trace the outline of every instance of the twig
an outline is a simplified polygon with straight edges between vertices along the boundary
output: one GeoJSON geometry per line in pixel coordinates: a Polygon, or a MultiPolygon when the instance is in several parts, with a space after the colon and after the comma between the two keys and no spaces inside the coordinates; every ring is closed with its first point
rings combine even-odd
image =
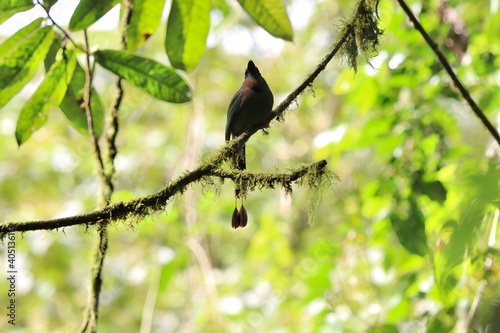
{"type": "MultiPolygon", "coordinates": [[[[106,135],[106,139],[108,154],[108,165],[109,163],[108,177],[112,178],[115,173],[115,159],[117,155],[116,139],[119,131],[119,110],[124,96],[124,92],[121,78],[117,78],[116,83],[116,97],[112,109],[110,110],[106,135]]],[[[128,46],[127,33],[127,28],[130,23],[132,16],[134,5],[133,1],[128,0],[123,2],[123,10],[122,19],[120,23],[121,31],[121,49],[126,50],[128,46]]]]}
{"type": "Polygon", "coordinates": [[[467,329],[469,329],[471,323],[483,294],[484,290],[487,285],[487,281],[483,279],[480,282],[475,295],[466,319],[466,325],[467,329]]]}
{"type": "Polygon", "coordinates": [[[60,30],[66,39],[67,39],[77,48],[82,50],[81,46],[78,45],[71,37],[68,32],[57,23],[51,16],[48,9],[39,1],[41,0],[37,0],[36,3],[42,7],[46,14],[48,18],[52,23],[52,24],[60,30]]]}
{"type": "Polygon", "coordinates": [[[149,278],[149,285],[146,294],[143,307],[142,313],[139,333],[148,333],[152,332],[153,322],[155,311],[156,302],[160,291],[160,287],[163,268],[163,263],[158,259],[151,265],[151,269],[148,274],[149,278]]]}
{"type": "Polygon", "coordinates": [[[117,78],[116,83],[116,94],[115,101],[111,110],[109,114],[108,127],[106,132],[106,136],[109,162],[110,166],[109,174],[115,174],[115,168],[114,163],[117,153],[116,140],[119,130],[119,109],[124,96],[124,92],[121,78],[117,78]]]}
{"type": "Polygon", "coordinates": [[[462,84],[457,76],[454,72],[451,66],[434,41],[428,34],[407,5],[404,0],[398,0],[398,2],[416,28],[420,33],[436,55],[457,88],[462,96],[467,102],[473,111],[500,146],[500,135],[498,132],[475,102],[466,88],[462,84]]]}
{"type": "MultiPolygon", "coordinates": [[[[268,126],[271,121],[276,118],[280,119],[283,115],[285,111],[294,100],[308,87],[312,86],[313,82],[326,67],[326,66],[345,44],[348,39],[354,32],[354,25],[357,19],[359,13],[365,2],[364,0],[359,0],[357,2],[350,21],[342,31],[340,36],[329,52],[324,57],[316,67],[313,72],[306,77],[303,82],[288,95],[286,99],[281,102],[273,111],[270,117],[266,121],[264,128],[268,126]]],[[[261,127],[250,132],[251,135],[263,127],[261,127]]]]}
{"type": "Polygon", "coordinates": [[[498,225],[500,217],[500,208],[496,208],[492,218],[492,223],[488,240],[488,247],[490,248],[494,248],[496,243],[496,237],[498,229],[498,225]]]}
{"type": "Polygon", "coordinates": [[[348,24],[342,33],[338,41],[334,44],[332,48],[316,67],[313,72],[308,75],[301,84],[290,93],[279,105],[275,107],[268,118],[261,124],[257,125],[247,132],[244,133],[232,140],[239,147],[243,146],[254,133],[264,128],[268,128],[272,120],[282,118],[286,110],[291,104],[306,88],[311,86],[313,82],[317,77],[326,67],[326,66],[338,52],[353,31],[353,25],[348,24]]]}
{"type": "MultiPolygon", "coordinates": [[[[113,187],[106,175],[105,168],[99,143],[99,139],[94,130],[94,124],[92,110],[92,104],[91,102],[93,74],[92,67],[90,60],[90,54],[87,30],[85,28],[84,33],[84,38],[86,54],[85,58],[86,60],[85,72],[86,80],[83,94],[84,100],[84,108],[86,113],[88,130],[93,144],[95,157],[98,163],[98,174],[105,186],[100,186],[101,192],[106,187],[113,187]]],[[[98,208],[106,205],[105,193],[100,193],[98,200],[98,208]]]]}
{"type": "Polygon", "coordinates": [[[91,283],[88,298],[87,305],[84,314],[84,318],[81,330],[81,332],[97,332],[97,326],[99,311],[98,312],[99,303],[99,299],[102,283],[102,271],[105,257],[108,245],[108,234],[106,226],[99,229],[97,248],[94,255],[94,264],[92,267],[90,279],[91,283]]]}
{"type": "MultiPolygon", "coordinates": [[[[266,128],[270,122],[276,118],[281,118],[285,111],[289,106],[306,88],[311,86],[313,82],[318,76],[326,67],[326,66],[338,52],[344,44],[349,36],[354,31],[352,25],[348,24],[342,32],[340,37],[337,42],[333,45],[331,49],[320,62],[316,67],[313,72],[308,75],[301,84],[290,93],[285,100],[282,101],[273,111],[270,117],[266,121],[266,128]]],[[[259,130],[262,126],[249,132],[249,136],[259,130]]]]}

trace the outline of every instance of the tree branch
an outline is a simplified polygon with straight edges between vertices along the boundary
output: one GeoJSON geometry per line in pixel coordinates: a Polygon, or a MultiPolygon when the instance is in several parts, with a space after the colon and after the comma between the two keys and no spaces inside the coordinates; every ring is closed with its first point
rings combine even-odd
{"type": "Polygon", "coordinates": [[[85,77],[86,77],[83,95],[84,99],[84,107],[87,119],[87,126],[93,145],[95,157],[97,161],[97,173],[100,180],[100,193],[98,197],[98,207],[106,206],[106,202],[104,190],[106,188],[112,188],[112,184],[107,176],[106,177],[105,167],[101,150],[99,143],[99,139],[94,130],[94,123],[93,119],[91,98],[92,96],[92,90],[93,72],[90,60],[90,51],[88,39],[87,29],[84,29],[85,53],[86,64],[85,67],[85,77]]]}
{"type": "Polygon", "coordinates": [[[236,144],[235,148],[243,146],[253,134],[262,129],[265,129],[269,127],[271,122],[275,119],[282,121],[285,112],[292,102],[297,99],[300,94],[304,92],[307,87],[312,87],[313,82],[326,67],[326,66],[345,44],[349,37],[354,31],[353,26],[349,23],[342,32],[340,37],[337,42],[333,45],[331,49],[320,62],[316,67],[313,72],[308,75],[299,86],[292,91],[279,105],[275,107],[268,118],[261,124],[257,125],[247,132],[242,134],[233,140],[236,144]]]}
{"type": "Polygon", "coordinates": [[[498,132],[475,102],[466,88],[462,84],[449,63],[446,58],[439,49],[437,44],[428,34],[407,5],[404,0],[398,0],[398,2],[416,28],[436,55],[437,57],[459,91],[462,96],[467,102],[473,111],[483,124],[500,146],[500,135],[498,132]]]}

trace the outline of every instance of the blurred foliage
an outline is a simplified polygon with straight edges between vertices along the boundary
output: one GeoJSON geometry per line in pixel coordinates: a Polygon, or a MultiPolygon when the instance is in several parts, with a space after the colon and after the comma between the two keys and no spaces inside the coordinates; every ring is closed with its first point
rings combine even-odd
{"type": "MultiPolygon", "coordinates": [[[[498,234],[500,179],[499,149],[465,104],[421,36],[414,30],[395,1],[381,1],[377,6],[383,36],[369,63],[359,62],[356,75],[348,66],[349,59],[336,58],[286,115],[283,123],[272,123],[269,135],[256,134],[247,144],[248,170],[257,171],[291,168],[305,162],[326,159],[339,180],[317,200],[314,226],[307,225],[308,193],[298,186],[290,197],[276,189],[250,193],[245,204],[250,217],[247,228],[234,230],[229,226],[234,205],[233,184],[196,185],[169,204],[165,212],[127,225],[111,225],[109,251],[106,258],[99,324],[100,332],[460,332],[498,330],[499,298],[498,234]],[[481,296],[476,310],[474,297],[481,296]],[[467,316],[475,309],[471,323],[467,316]]],[[[232,95],[240,87],[246,62],[253,58],[279,103],[318,63],[339,34],[354,5],[353,1],[285,1],[293,29],[294,43],[283,43],[255,25],[235,2],[214,1],[206,51],[194,71],[181,75],[192,86],[192,103],[178,105],[162,103],[127,83],[120,115],[115,202],[153,193],[222,145],[227,106],[232,95]]],[[[0,110],[0,209],[4,221],[23,221],[72,215],[94,210],[97,189],[91,141],[71,126],[62,113],[50,112],[48,123],[18,149],[14,135],[20,111],[41,81],[42,71],[0,110]]],[[[0,320],[0,331],[25,332],[62,332],[78,330],[87,298],[90,251],[97,232],[83,227],[47,232],[16,234],[18,269],[18,315],[16,328],[0,320]]],[[[465,23],[469,39],[467,49],[469,64],[444,45],[450,26],[439,19],[439,0],[408,2],[427,30],[442,48],[461,79],[490,119],[499,119],[500,47],[498,40],[500,12],[493,1],[447,1],[465,23]]],[[[133,43],[139,55],[165,62],[165,20],[154,35],[133,43]]],[[[104,108],[111,107],[114,76],[96,66],[95,85],[104,108]]],[[[89,40],[102,48],[117,48],[119,42],[116,31],[89,30],[89,40]]],[[[80,43],[84,36],[73,34],[80,43]]],[[[0,290],[6,290],[4,278],[0,290]]]]}

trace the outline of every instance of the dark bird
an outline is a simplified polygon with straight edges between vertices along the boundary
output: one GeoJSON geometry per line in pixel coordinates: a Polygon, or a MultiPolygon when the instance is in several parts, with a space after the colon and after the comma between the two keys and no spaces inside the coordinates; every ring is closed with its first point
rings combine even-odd
{"type": "MultiPolygon", "coordinates": [[[[232,98],[230,102],[227,114],[227,120],[225,132],[225,138],[226,142],[242,134],[263,123],[269,116],[272,110],[274,100],[273,95],[267,83],[260,73],[254,63],[250,59],[245,72],[245,78],[242,85],[232,98]]],[[[242,203],[240,210],[235,207],[233,214],[232,223],[232,228],[244,227],[247,223],[247,212],[242,203]]],[[[239,170],[246,170],[246,163],[245,144],[241,149],[235,153],[233,160],[233,166],[239,170]]],[[[240,196],[240,192],[237,186],[235,191],[236,201],[240,196]]]]}

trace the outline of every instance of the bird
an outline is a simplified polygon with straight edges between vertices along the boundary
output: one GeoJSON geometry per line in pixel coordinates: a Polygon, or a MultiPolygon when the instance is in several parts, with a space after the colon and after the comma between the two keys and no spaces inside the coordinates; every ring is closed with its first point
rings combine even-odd
{"type": "MultiPolygon", "coordinates": [[[[259,70],[252,60],[249,60],[245,73],[244,80],[239,90],[235,93],[230,102],[227,113],[227,119],[225,131],[225,140],[227,142],[256,127],[263,124],[269,117],[272,111],[274,100],[273,94],[266,81],[262,76],[259,70]]],[[[240,196],[240,190],[236,186],[235,193],[235,197],[236,201],[232,219],[232,228],[245,227],[248,221],[247,212],[243,204],[243,198],[239,211],[237,208],[237,200],[240,196]]],[[[235,154],[232,160],[233,167],[239,170],[246,170],[246,160],[245,145],[243,145],[235,154]]]]}

